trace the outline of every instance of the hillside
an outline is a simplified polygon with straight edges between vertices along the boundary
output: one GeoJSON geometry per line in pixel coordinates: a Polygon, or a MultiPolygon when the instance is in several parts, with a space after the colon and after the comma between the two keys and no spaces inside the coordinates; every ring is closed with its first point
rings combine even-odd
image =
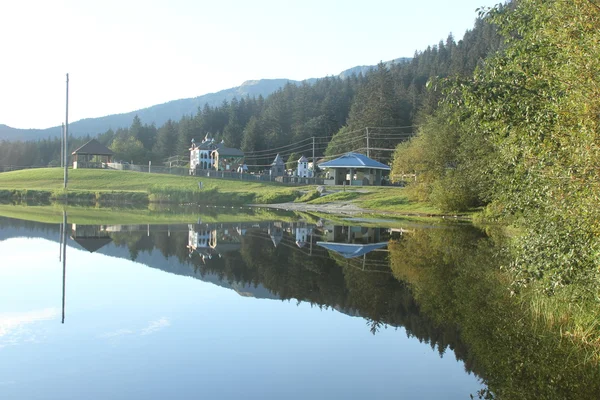
{"type": "MultiPolygon", "coordinates": [[[[76,138],[87,135],[94,135],[105,132],[109,129],[114,129],[130,126],[134,116],[138,115],[142,122],[150,124],[154,123],[158,126],[163,125],[168,119],[179,120],[183,115],[195,115],[198,109],[206,104],[213,106],[219,105],[224,101],[229,101],[235,98],[241,98],[246,96],[255,97],[261,96],[266,97],[284,85],[288,82],[298,82],[285,79],[260,79],[262,80],[246,81],[240,86],[223,90],[218,92],[205,94],[194,98],[180,99],[142,109],[120,114],[115,114],[97,118],[87,118],[69,124],[69,133],[76,138]]],[[[43,129],[19,129],[0,124],[0,140],[34,140],[60,136],[61,130],[60,126],[43,129]]]]}
{"type": "MultiPolygon", "coordinates": [[[[81,137],[89,134],[93,136],[105,132],[109,129],[125,128],[130,126],[135,115],[139,117],[143,123],[161,126],[170,119],[177,121],[184,115],[195,115],[200,108],[207,104],[212,107],[221,105],[225,101],[230,101],[234,98],[240,99],[247,96],[252,97],[262,96],[267,97],[289,82],[296,83],[301,82],[287,79],[261,79],[246,81],[239,86],[192,98],[180,99],[121,114],[115,114],[97,118],[88,118],[73,122],[69,124],[69,133],[74,137],[81,137]]],[[[18,129],[0,123],[0,140],[18,141],[35,140],[60,136],[61,128],[57,126],[44,129],[18,129]]],[[[357,66],[341,72],[338,76],[344,78],[354,74],[365,73],[375,66],[357,66]]],[[[399,58],[385,63],[389,64],[399,61],[411,60],[407,58],[399,58]]],[[[313,78],[303,81],[313,84],[318,78],[313,78]]]]}

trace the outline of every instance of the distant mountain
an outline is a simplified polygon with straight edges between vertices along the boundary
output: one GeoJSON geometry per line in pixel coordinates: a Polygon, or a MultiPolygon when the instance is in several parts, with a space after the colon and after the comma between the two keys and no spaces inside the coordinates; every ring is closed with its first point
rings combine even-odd
{"type": "MultiPolygon", "coordinates": [[[[158,128],[169,119],[177,121],[184,115],[195,115],[206,103],[210,106],[218,106],[224,101],[230,101],[234,98],[240,99],[247,96],[254,97],[262,96],[266,97],[288,83],[300,83],[300,81],[285,79],[259,79],[245,82],[240,86],[213,93],[206,94],[193,98],[181,99],[122,114],[117,114],[96,118],[86,118],[69,124],[69,134],[75,137],[80,137],[88,134],[92,136],[105,132],[109,129],[125,128],[130,126],[135,115],[139,117],[143,123],[155,123],[158,128]]],[[[0,124],[0,140],[18,141],[36,140],[60,136],[62,127],[53,127],[45,129],[19,129],[0,124]]],[[[354,74],[364,73],[377,66],[357,66],[341,72],[338,77],[345,78],[354,74]]],[[[401,58],[386,62],[386,64],[410,60],[410,58],[401,58]]],[[[314,83],[318,78],[314,78],[303,81],[309,83],[314,83]]]]}
{"type": "MultiPolygon", "coordinates": [[[[362,73],[364,75],[371,70],[377,67],[372,65],[370,66],[357,66],[341,72],[338,76],[343,79],[350,76],[354,74],[358,75],[362,73]]],[[[412,58],[404,57],[384,62],[385,65],[389,66],[390,64],[397,63],[409,62],[412,58]]]]}

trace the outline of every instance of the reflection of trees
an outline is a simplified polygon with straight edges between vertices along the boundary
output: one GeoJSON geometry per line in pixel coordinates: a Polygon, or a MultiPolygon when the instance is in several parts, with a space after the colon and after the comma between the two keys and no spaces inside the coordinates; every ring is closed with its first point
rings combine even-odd
{"type": "MultiPolygon", "coordinates": [[[[597,365],[591,366],[580,349],[561,339],[560,333],[535,325],[517,299],[510,296],[498,268],[503,262],[502,246],[495,243],[478,230],[467,226],[417,230],[388,245],[389,253],[370,253],[368,261],[375,265],[389,261],[391,269],[372,268],[368,271],[361,271],[361,260],[347,260],[314,247],[312,256],[308,255],[310,245],[300,249],[295,244],[295,238],[285,232],[279,246],[275,247],[266,231],[250,228],[242,238],[240,251],[228,252],[203,262],[197,253],[190,256],[187,247],[189,234],[185,231],[171,232],[129,232],[111,233],[113,245],[127,248],[131,257],[158,248],[163,257],[155,252],[151,266],[172,272],[186,274],[185,269],[198,276],[218,276],[222,282],[261,285],[283,300],[294,299],[364,317],[374,333],[385,326],[404,327],[408,334],[428,343],[441,354],[450,349],[464,362],[467,370],[477,373],[488,386],[491,398],[549,398],[597,398],[600,391],[600,371],[597,365]],[[165,261],[174,256],[184,268],[169,270],[165,261]]],[[[35,231],[37,236],[48,236],[58,241],[58,226],[2,219],[3,226],[15,227],[18,233],[35,231]]]]}
{"type": "Polygon", "coordinates": [[[400,241],[389,246],[391,267],[395,276],[404,281],[412,288],[420,309],[440,325],[452,325],[458,327],[459,339],[469,347],[467,366],[478,373],[488,385],[492,398],[538,399],[597,398],[600,391],[600,374],[597,366],[586,364],[583,352],[561,339],[560,333],[541,329],[533,323],[528,312],[522,309],[517,299],[510,296],[507,285],[502,283],[498,267],[502,261],[498,247],[475,228],[417,230],[413,235],[407,235],[400,241]]]}

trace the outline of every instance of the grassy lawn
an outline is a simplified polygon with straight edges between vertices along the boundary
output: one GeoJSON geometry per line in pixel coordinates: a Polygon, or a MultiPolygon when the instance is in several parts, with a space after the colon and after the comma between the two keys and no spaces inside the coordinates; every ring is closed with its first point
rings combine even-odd
{"type": "MultiPolygon", "coordinates": [[[[162,174],[153,174],[130,171],[82,169],[69,170],[68,188],[74,190],[107,191],[141,191],[146,192],[151,186],[166,186],[192,190],[196,190],[200,181],[208,188],[216,187],[223,192],[239,192],[262,193],[289,190],[289,187],[274,183],[264,182],[241,182],[230,180],[214,179],[203,177],[181,176],[162,174]]],[[[63,186],[63,178],[64,170],[60,168],[43,168],[0,173],[0,189],[25,189],[48,190],[61,190],[63,186]]]]}
{"type": "MultiPolygon", "coordinates": [[[[215,204],[281,203],[301,198],[301,193],[314,191],[316,186],[286,186],[279,183],[238,181],[201,177],[143,173],[131,171],[79,169],[69,171],[69,180],[68,187],[72,197],[76,196],[77,192],[85,192],[96,193],[96,198],[100,198],[99,193],[138,193],[145,198],[150,195],[150,199],[169,199],[177,203],[196,203],[200,200],[215,204]],[[203,182],[203,189],[199,191],[198,182],[203,182]]],[[[358,187],[334,188],[327,187],[327,191],[338,191],[307,202],[311,204],[323,204],[333,202],[350,202],[374,212],[391,212],[430,215],[441,215],[440,211],[427,204],[416,202],[407,197],[403,188],[395,187],[358,187]]],[[[60,168],[45,168],[0,173],[0,190],[36,190],[57,193],[62,192],[64,171],[60,168]]]]}

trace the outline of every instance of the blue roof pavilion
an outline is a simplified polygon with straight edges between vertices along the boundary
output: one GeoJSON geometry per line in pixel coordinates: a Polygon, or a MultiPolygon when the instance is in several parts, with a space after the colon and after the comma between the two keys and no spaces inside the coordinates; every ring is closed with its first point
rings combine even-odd
{"type": "Polygon", "coordinates": [[[374,250],[382,248],[388,245],[388,242],[384,242],[367,244],[356,244],[338,243],[334,243],[318,241],[316,244],[327,249],[328,250],[333,251],[339,254],[345,258],[353,258],[357,257],[362,256],[374,250]]]}
{"type": "Polygon", "coordinates": [[[318,167],[328,169],[328,178],[324,183],[334,185],[341,185],[345,184],[352,185],[381,185],[383,172],[391,169],[389,166],[372,159],[363,154],[350,152],[336,159],[322,163],[318,167]]]}

